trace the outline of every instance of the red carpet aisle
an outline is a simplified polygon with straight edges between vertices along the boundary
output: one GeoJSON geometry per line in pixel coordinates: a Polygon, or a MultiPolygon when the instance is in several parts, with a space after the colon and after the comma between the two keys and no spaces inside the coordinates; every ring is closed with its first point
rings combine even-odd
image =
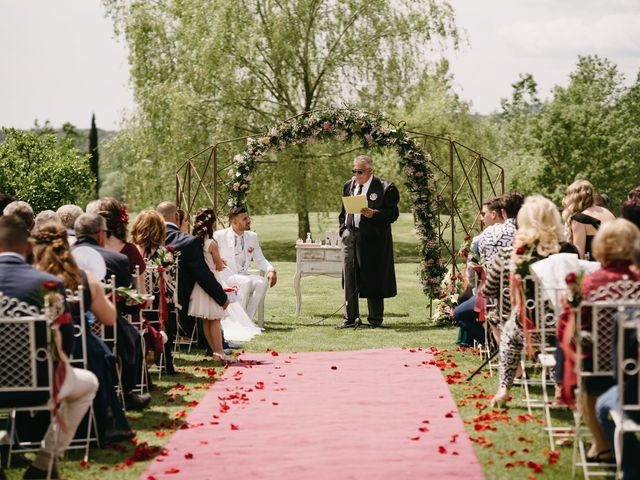
{"type": "Polygon", "coordinates": [[[482,479],[483,474],[447,386],[438,367],[426,363],[433,358],[425,352],[393,349],[268,355],[243,355],[244,360],[263,361],[261,365],[232,366],[185,420],[193,427],[177,431],[166,445],[167,455],[157,457],[140,479],[162,479],[332,479],[482,479]]]}

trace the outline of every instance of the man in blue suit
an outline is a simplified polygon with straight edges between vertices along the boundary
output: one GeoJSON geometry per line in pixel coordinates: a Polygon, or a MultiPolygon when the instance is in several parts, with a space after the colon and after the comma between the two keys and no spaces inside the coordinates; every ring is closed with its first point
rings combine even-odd
{"type": "MultiPolygon", "coordinates": [[[[62,283],[57,277],[38,270],[26,263],[25,258],[30,252],[29,235],[26,225],[20,218],[14,215],[3,215],[0,219],[0,291],[6,296],[12,297],[31,305],[42,307],[42,293],[45,282],[53,282],[57,285],[59,293],[64,297],[65,290],[62,283]]],[[[58,394],[62,406],[60,414],[66,426],[66,431],[61,429],[54,435],[53,426],[49,427],[44,439],[44,445],[38,453],[34,461],[25,473],[24,479],[36,479],[46,478],[50,462],[67,448],[74,435],[77,428],[91,404],[98,388],[98,381],[94,374],[86,370],[74,368],[66,365],[66,376],[58,394]]],[[[59,325],[59,329],[62,339],[62,348],[69,356],[73,350],[73,323],[59,325]]],[[[50,478],[59,478],[55,466],[50,478]]],[[[15,351],[16,355],[23,355],[29,352],[15,351]]],[[[65,307],[68,312],[68,307],[65,301],[65,307]]]]}
{"type": "MultiPolygon", "coordinates": [[[[183,325],[188,324],[187,315],[191,294],[196,282],[201,286],[206,293],[225,309],[229,304],[226,293],[205,262],[202,244],[193,236],[180,231],[177,223],[179,219],[177,206],[170,202],[161,202],[155,210],[165,219],[166,229],[166,245],[170,245],[180,252],[179,269],[178,301],[182,307],[180,314],[180,320],[183,325]]],[[[167,346],[174,340],[170,334],[167,346]]]]}

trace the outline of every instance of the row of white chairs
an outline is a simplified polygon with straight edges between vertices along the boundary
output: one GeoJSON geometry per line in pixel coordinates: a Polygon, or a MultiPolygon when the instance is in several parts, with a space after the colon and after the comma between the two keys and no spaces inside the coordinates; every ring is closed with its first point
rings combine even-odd
{"type": "MultiPolygon", "coordinates": [[[[579,406],[573,411],[574,423],[573,428],[557,424],[553,410],[568,408],[555,399],[555,382],[552,374],[556,366],[556,325],[566,300],[566,287],[549,286],[533,272],[523,280],[523,290],[529,293],[523,309],[535,327],[529,332],[529,347],[536,353],[535,358],[529,358],[526,346],[522,351],[521,362],[523,377],[518,382],[522,386],[524,403],[530,414],[534,408],[543,408],[545,425],[551,450],[556,449],[556,439],[569,437],[573,438],[574,452],[573,468],[582,467],[585,478],[620,475],[622,444],[625,432],[639,432],[640,427],[628,417],[628,412],[640,412],[640,404],[628,405],[622,399],[619,409],[611,414],[616,423],[616,443],[617,469],[613,469],[610,464],[588,462],[586,456],[586,442],[589,436],[588,430],[583,424],[583,413],[579,406]],[[535,385],[541,388],[541,398],[532,394],[535,385]],[[531,371],[539,370],[539,377],[531,371]]],[[[615,361],[614,354],[616,347],[619,355],[623,352],[624,332],[633,331],[640,337],[640,281],[623,279],[604,286],[582,300],[579,306],[572,309],[575,320],[573,334],[576,351],[577,396],[582,393],[587,378],[613,378],[615,361]],[[586,338],[592,351],[593,364],[588,367],[581,361],[586,338]],[[620,328],[618,338],[613,334],[617,324],[620,328]],[[585,324],[583,318],[590,318],[589,324],[585,324]]],[[[619,380],[630,375],[638,376],[640,367],[637,356],[631,359],[618,358],[617,376],[619,380]]],[[[495,308],[500,318],[504,319],[504,307],[501,294],[489,308],[495,308]]],[[[485,345],[479,347],[486,356],[489,352],[488,343],[490,331],[487,325],[485,345]]],[[[501,289],[509,288],[501,282],[501,289]]]]}

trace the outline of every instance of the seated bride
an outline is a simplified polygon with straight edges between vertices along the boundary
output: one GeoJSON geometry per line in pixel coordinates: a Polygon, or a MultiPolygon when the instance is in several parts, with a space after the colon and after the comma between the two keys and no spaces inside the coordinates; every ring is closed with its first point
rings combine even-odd
{"type": "MultiPolygon", "coordinates": [[[[211,298],[197,283],[190,297],[188,315],[203,319],[203,328],[205,336],[216,358],[229,362],[233,357],[226,356],[223,352],[222,340],[220,329],[221,327],[227,340],[247,341],[261,332],[260,328],[253,323],[239,302],[231,302],[226,311],[211,298]]],[[[216,217],[212,208],[202,208],[196,212],[193,230],[192,234],[202,242],[204,255],[207,265],[225,289],[233,288],[235,285],[228,283],[233,273],[225,264],[220,256],[217,242],[212,238],[216,227],[216,217]]],[[[231,301],[234,296],[229,295],[231,301]]]]}

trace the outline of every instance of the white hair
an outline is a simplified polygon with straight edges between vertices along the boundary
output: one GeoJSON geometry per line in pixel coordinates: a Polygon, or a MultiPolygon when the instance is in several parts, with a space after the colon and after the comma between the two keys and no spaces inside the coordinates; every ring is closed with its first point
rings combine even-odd
{"type": "Polygon", "coordinates": [[[373,159],[370,157],[366,155],[358,155],[354,160],[354,164],[360,165],[364,165],[368,168],[373,168],[373,159]]]}

